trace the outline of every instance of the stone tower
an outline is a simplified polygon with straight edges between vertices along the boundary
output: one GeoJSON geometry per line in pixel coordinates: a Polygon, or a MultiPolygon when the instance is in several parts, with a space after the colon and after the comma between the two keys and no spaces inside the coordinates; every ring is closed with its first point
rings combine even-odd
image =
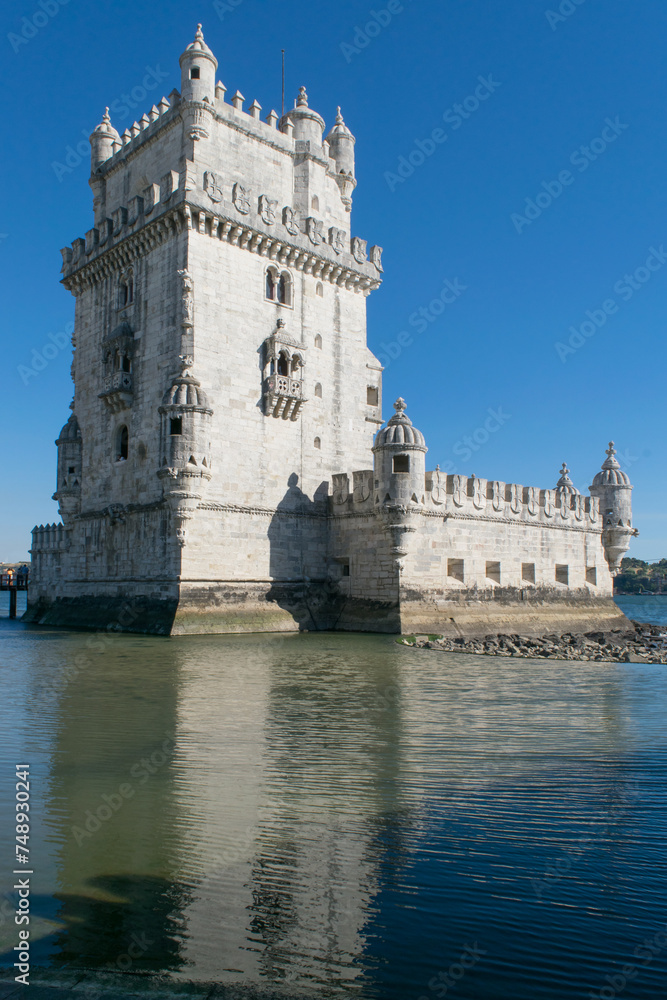
{"type": "MultiPolygon", "coordinates": [[[[244,608],[268,615],[275,626],[276,607],[265,605],[266,589],[289,591],[326,576],[326,498],[332,469],[367,465],[375,431],[381,423],[381,367],[366,345],[366,296],[381,283],[381,250],[351,233],[355,141],[339,110],[326,140],[324,118],[309,106],[305,87],[279,124],[273,110],[262,120],[257,100],[247,108],[238,90],[228,102],[224,85],[216,81],[217,63],[199,28],[180,58],[181,85],[119,136],[106,112],[90,138],[94,226],[63,252],[63,284],[76,296],[73,415],[60,436],[57,492],[72,567],[62,566],[59,602],[63,621],[96,623],[107,616],[110,596],[142,605],[137,619],[169,629],[173,613],[198,615],[220,589],[236,593],[244,608]]],[[[31,603],[50,604],[52,583],[35,575],[31,603]]]]}
{"type": "Polygon", "coordinates": [[[382,367],[366,345],[366,297],[382,283],[382,250],[352,232],[352,199],[356,190],[355,139],[338,108],[330,131],[302,86],[292,109],[280,118],[236,91],[230,101],[217,75],[218,65],[199,28],[180,58],[181,84],[119,136],[106,112],[90,138],[94,225],[62,252],[62,284],[75,296],[72,414],[59,435],[56,492],[62,524],[34,528],[28,621],[162,633],[260,631],[324,628],[469,633],[540,631],[546,622],[570,632],[626,623],[611,599],[613,578],[631,536],[630,486],[611,450],[587,497],[575,490],[565,465],[555,490],[426,468],[427,444],[398,399],[388,424],[382,428],[382,367]]]}

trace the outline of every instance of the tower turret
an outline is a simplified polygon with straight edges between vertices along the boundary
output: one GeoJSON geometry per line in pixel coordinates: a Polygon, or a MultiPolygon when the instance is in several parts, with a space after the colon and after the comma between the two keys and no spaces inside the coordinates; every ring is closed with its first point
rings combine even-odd
{"type": "Polygon", "coordinates": [[[108,107],[106,107],[102,120],[92,133],[89,140],[91,145],[91,173],[95,173],[99,166],[113,155],[115,145],[119,147],[121,142],[119,134],[111,124],[108,107]]]}
{"type": "Polygon", "coordinates": [[[602,538],[606,558],[612,576],[616,576],[620,570],[621,563],[624,553],[628,550],[631,538],[637,535],[638,531],[632,527],[631,493],[633,488],[627,475],[621,468],[615,456],[616,451],[612,440],[606,453],[608,457],[603,464],[601,471],[597,473],[590,488],[590,495],[599,498],[603,531],[602,538]]]}
{"type": "Polygon", "coordinates": [[[185,545],[185,525],[191,518],[201,499],[211,477],[210,420],[213,412],[200,382],[187,371],[174,377],[164,396],[159,411],[161,415],[161,428],[160,443],[162,463],[157,475],[163,482],[163,494],[174,514],[178,544],[185,545]]]}
{"type": "Polygon", "coordinates": [[[322,135],[325,123],[322,117],[315,111],[308,106],[308,96],[306,92],[306,88],[302,86],[299,91],[299,95],[295,103],[295,107],[281,118],[279,127],[283,131],[287,118],[293,123],[293,139],[303,141],[309,141],[318,146],[322,146],[322,135]]]}
{"type": "Polygon", "coordinates": [[[340,108],[338,106],[335,123],[327,137],[331,156],[335,163],[335,178],[340,190],[342,199],[348,211],[351,207],[351,193],[356,186],[354,148],[355,138],[345,124],[340,108]]]}
{"type": "Polygon", "coordinates": [[[375,500],[380,503],[406,505],[412,503],[422,503],[425,487],[425,456],[427,449],[423,435],[412,423],[405,413],[407,403],[400,397],[394,404],[395,414],[377,434],[373,448],[374,464],[375,500]]]}
{"type": "Polygon", "coordinates": [[[198,24],[194,40],[186,49],[180,57],[179,62],[181,69],[181,97],[183,101],[204,102],[213,105],[215,97],[215,80],[218,63],[210,48],[206,45],[202,31],[202,25],[198,24]]]}
{"type": "Polygon", "coordinates": [[[57,488],[52,498],[58,502],[60,515],[64,525],[68,525],[72,517],[79,512],[81,503],[82,449],[82,436],[76,415],[72,413],[66,424],[62,428],[56,443],[58,449],[57,468],[57,488]]]}

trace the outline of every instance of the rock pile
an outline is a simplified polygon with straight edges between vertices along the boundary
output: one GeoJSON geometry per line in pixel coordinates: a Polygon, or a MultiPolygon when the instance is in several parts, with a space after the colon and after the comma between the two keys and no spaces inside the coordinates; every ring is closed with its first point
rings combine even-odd
{"type": "Polygon", "coordinates": [[[570,634],[549,634],[540,638],[515,635],[488,635],[483,638],[454,637],[450,638],[422,635],[400,637],[398,642],[416,647],[471,654],[586,661],[610,661],[667,664],[667,627],[632,622],[633,630],[614,629],[608,632],[591,632],[581,635],[570,634]]]}

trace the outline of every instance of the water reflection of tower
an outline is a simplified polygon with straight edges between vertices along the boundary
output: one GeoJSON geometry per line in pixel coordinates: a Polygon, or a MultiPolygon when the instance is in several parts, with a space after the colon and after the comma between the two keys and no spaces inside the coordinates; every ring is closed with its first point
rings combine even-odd
{"type": "Polygon", "coordinates": [[[178,968],[181,963],[179,938],[182,912],[188,893],[176,879],[180,818],[174,795],[179,662],[174,648],[159,640],[128,640],[120,636],[81,638],[76,650],[79,666],[59,692],[55,725],[55,751],[52,756],[50,817],[59,844],[57,920],[65,926],[55,937],[53,961],[57,964],[110,969],[116,971],[178,968]],[[141,673],[135,668],[141,655],[141,673]]]}
{"type": "Polygon", "coordinates": [[[396,790],[399,767],[399,707],[391,647],[385,660],[363,654],[364,639],[335,636],[314,638],[292,636],[225,638],[214,673],[202,660],[205,640],[196,655],[199,676],[185,668],[181,719],[187,747],[207,746],[214,766],[200,768],[201,813],[189,833],[200,843],[201,884],[186,912],[188,928],[187,958],[197,977],[228,981],[268,979],[339,984],[356,979],[364,945],[363,932],[372,900],[379,887],[376,852],[370,847],[379,822],[402,807],[396,790]]]}

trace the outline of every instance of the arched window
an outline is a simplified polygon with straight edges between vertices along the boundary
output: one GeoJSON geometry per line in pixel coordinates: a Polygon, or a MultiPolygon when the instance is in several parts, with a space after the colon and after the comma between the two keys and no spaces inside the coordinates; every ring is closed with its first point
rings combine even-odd
{"type": "Polygon", "coordinates": [[[316,383],[314,391],[316,397],[321,398],[322,398],[322,386],[320,383],[316,383]]]}
{"type": "Polygon", "coordinates": [[[316,295],[320,297],[323,297],[323,286],[321,282],[317,282],[316,287],[316,295]]]}
{"type": "Polygon", "coordinates": [[[127,354],[123,354],[121,357],[121,371],[130,373],[131,369],[131,360],[127,354]]]}
{"type": "Polygon", "coordinates": [[[289,359],[287,354],[285,351],[281,351],[278,358],[278,375],[287,376],[289,375],[290,365],[289,359]]]}
{"type": "Polygon", "coordinates": [[[319,437],[315,437],[314,442],[314,447],[317,449],[321,449],[321,441],[319,437]]]}
{"type": "Polygon", "coordinates": [[[319,211],[319,199],[317,195],[313,195],[311,199],[311,207],[313,211],[319,211]]]}
{"type": "Polygon", "coordinates": [[[315,337],[314,342],[314,346],[319,349],[322,349],[322,345],[323,343],[321,335],[317,334],[315,337]]]}
{"type": "Polygon", "coordinates": [[[276,274],[272,269],[268,269],[266,273],[266,278],[265,295],[268,300],[275,301],[276,297],[276,274]]]}
{"type": "Polygon", "coordinates": [[[292,305],[292,285],[291,278],[288,272],[282,272],[279,279],[278,286],[278,301],[284,305],[292,305]]]}
{"type": "Polygon", "coordinates": [[[128,459],[129,449],[129,433],[126,425],[121,425],[118,429],[116,435],[116,453],[115,457],[116,461],[125,461],[128,459]]]}

